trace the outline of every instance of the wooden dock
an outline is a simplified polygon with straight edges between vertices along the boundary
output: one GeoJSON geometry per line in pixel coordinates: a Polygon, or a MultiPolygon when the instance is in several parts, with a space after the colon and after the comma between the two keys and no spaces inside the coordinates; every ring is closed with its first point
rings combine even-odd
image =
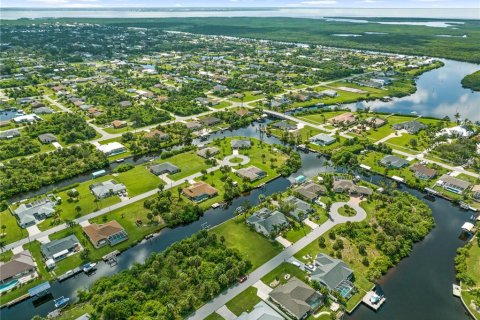
{"type": "Polygon", "coordinates": [[[79,267],[75,268],[66,272],[66,273],[58,277],[57,278],[58,281],[61,282],[80,273],[83,272],[83,269],[79,267]]]}
{"type": "Polygon", "coordinates": [[[461,297],[461,287],[459,285],[453,284],[452,287],[452,292],[453,296],[460,297],[461,297]]]}
{"type": "Polygon", "coordinates": [[[366,295],[362,298],[362,302],[375,311],[377,311],[383,304],[386,300],[386,299],[383,295],[377,303],[373,304],[370,299],[375,295],[376,295],[376,292],[374,291],[370,291],[365,294],[366,295]]]}
{"type": "Polygon", "coordinates": [[[1,306],[0,307],[1,308],[7,307],[8,308],[25,300],[30,298],[30,294],[28,293],[25,294],[1,306]]]}

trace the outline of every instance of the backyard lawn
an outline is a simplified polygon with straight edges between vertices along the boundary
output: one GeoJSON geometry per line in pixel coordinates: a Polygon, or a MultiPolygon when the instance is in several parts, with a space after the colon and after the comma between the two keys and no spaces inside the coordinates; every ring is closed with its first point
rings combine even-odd
{"type": "Polygon", "coordinates": [[[267,286],[272,286],[270,285],[276,281],[280,284],[284,284],[289,280],[285,279],[285,275],[290,275],[290,278],[294,276],[300,280],[305,281],[307,276],[307,273],[301,270],[296,266],[292,264],[287,262],[283,262],[283,263],[270,272],[261,279],[267,286]]]}
{"type": "Polygon", "coordinates": [[[260,266],[275,256],[282,251],[283,247],[276,242],[272,242],[263,236],[254,231],[251,230],[245,225],[243,215],[230,220],[214,228],[210,232],[215,233],[218,237],[223,236],[225,239],[225,244],[229,247],[238,249],[244,258],[248,260],[252,263],[252,270],[253,270],[260,266]]]}
{"type": "Polygon", "coordinates": [[[299,240],[305,236],[311,231],[310,227],[306,225],[300,226],[300,224],[299,223],[295,221],[293,227],[292,227],[287,231],[283,233],[283,237],[287,239],[289,241],[293,243],[299,240]]]}
{"type": "Polygon", "coordinates": [[[131,197],[144,193],[153,189],[157,188],[159,184],[163,184],[162,180],[150,172],[146,166],[142,165],[138,165],[132,169],[118,174],[114,174],[114,179],[123,184],[127,187],[128,196],[131,197]]]}

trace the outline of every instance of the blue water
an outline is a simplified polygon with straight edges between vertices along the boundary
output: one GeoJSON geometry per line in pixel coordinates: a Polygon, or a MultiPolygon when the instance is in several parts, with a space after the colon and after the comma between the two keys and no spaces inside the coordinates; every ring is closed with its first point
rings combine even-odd
{"type": "Polygon", "coordinates": [[[444,67],[427,72],[420,76],[417,82],[417,90],[414,94],[401,98],[395,98],[389,102],[375,101],[355,103],[344,105],[352,109],[369,107],[373,110],[387,112],[409,114],[415,112],[419,115],[436,117],[441,118],[448,116],[453,119],[454,114],[458,112],[463,119],[467,118],[472,121],[480,121],[480,115],[479,111],[480,103],[480,92],[474,92],[468,89],[462,88],[461,81],[464,76],[480,69],[480,66],[474,64],[449,60],[441,60],[445,63],[444,67]]]}
{"type": "MultiPolygon", "coordinates": [[[[322,19],[326,17],[348,17],[352,18],[359,17],[365,18],[372,17],[411,18],[461,19],[479,19],[478,10],[459,8],[431,8],[427,9],[413,8],[388,9],[376,8],[197,8],[188,8],[183,8],[70,8],[34,8],[4,8],[0,10],[2,19],[36,18],[49,17],[53,18],[64,17],[105,18],[158,18],[181,17],[238,17],[242,16],[257,17],[293,17],[322,19]]],[[[428,22],[410,22],[401,20],[402,24],[420,24],[435,27],[448,27],[451,22],[440,21],[432,24],[428,22]]],[[[344,21],[354,23],[365,23],[366,19],[341,19],[344,21]]]]}
{"type": "Polygon", "coordinates": [[[13,280],[5,284],[0,285],[0,294],[9,290],[16,286],[18,282],[18,280],[13,280]]]}

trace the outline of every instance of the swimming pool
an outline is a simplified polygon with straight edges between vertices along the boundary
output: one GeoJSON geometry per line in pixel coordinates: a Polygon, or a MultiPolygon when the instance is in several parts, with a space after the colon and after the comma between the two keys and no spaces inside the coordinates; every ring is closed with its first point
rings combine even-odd
{"type": "Polygon", "coordinates": [[[8,291],[12,289],[18,284],[18,280],[13,280],[5,284],[1,284],[0,287],[0,294],[4,292],[8,291]]]}

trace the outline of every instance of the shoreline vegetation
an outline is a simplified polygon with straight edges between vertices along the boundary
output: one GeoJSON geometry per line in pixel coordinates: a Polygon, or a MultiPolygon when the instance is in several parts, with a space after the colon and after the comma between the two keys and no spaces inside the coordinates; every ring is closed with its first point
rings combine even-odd
{"type": "Polygon", "coordinates": [[[477,71],[471,74],[467,75],[463,78],[461,82],[463,87],[466,88],[470,89],[473,91],[480,91],[480,70],[477,71]]]}
{"type": "MultiPolygon", "coordinates": [[[[74,22],[148,28],[156,28],[201,34],[233,36],[248,38],[289,42],[314,44],[348,49],[369,50],[401,54],[421,55],[476,63],[480,63],[480,52],[477,47],[480,40],[480,20],[461,20],[465,24],[456,24],[454,28],[435,28],[424,26],[402,25],[390,25],[375,23],[377,19],[367,18],[371,21],[363,24],[339,21],[327,21],[318,19],[298,18],[285,18],[235,17],[231,18],[215,17],[208,18],[151,18],[147,19],[131,18],[71,18],[0,20],[4,25],[26,25],[34,23],[74,22]],[[361,35],[356,37],[339,37],[334,34],[356,34],[361,35]]],[[[424,21],[445,21],[449,19],[420,19],[424,21]]],[[[407,19],[411,21],[416,19],[407,19]]]]}

